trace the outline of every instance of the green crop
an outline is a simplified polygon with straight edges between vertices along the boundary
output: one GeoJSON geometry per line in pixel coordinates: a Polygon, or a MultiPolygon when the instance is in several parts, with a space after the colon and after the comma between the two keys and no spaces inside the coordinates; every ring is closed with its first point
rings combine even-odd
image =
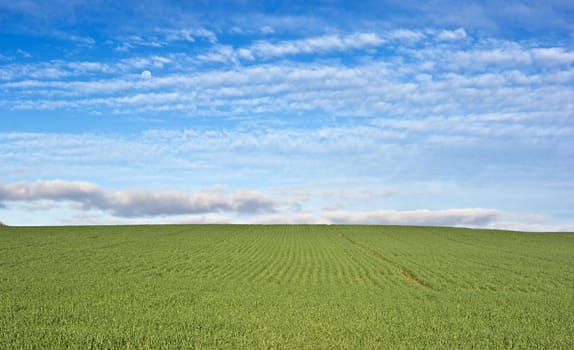
{"type": "Polygon", "coordinates": [[[563,349],[574,348],[574,233],[528,233],[431,227],[278,225],[274,226],[235,225],[177,225],[171,226],[39,227],[0,227],[0,349],[357,349],[470,348],[563,349]]]}

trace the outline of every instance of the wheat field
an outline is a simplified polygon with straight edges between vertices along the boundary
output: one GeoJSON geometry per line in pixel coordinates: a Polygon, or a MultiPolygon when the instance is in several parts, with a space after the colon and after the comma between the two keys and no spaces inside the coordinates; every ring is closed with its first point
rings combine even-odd
{"type": "Polygon", "coordinates": [[[29,227],[0,227],[0,349],[357,349],[470,348],[565,349],[574,347],[574,233],[534,233],[437,227],[313,225],[152,225],[141,226],[29,227]]]}

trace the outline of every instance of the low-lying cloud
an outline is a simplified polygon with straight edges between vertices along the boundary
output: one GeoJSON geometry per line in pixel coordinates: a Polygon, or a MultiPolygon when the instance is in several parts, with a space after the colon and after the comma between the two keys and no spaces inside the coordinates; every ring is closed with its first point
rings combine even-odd
{"type": "Polygon", "coordinates": [[[340,224],[380,224],[403,225],[420,225],[443,226],[485,226],[499,220],[505,213],[494,209],[470,208],[464,208],[462,209],[432,210],[426,210],[422,209],[416,210],[399,211],[393,210],[385,210],[362,212],[338,211],[331,211],[323,214],[324,218],[333,223],[340,224]]]}
{"type": "Polygon", "coordinates": [[[334,206],[341,209],[331,209],[313,210],[300,202],[297,206],[289,205],[290,201],[285,194],[271,197],[253,189],[245,189],[234,191],[226,191],[221,187],[213,187],[194,192],[187,192],[141,189],[116,190],[102,187],[94,183],[88,182],[58,180],[23,182],[0,184],[0,209],[5,210],[16,204],[21,211],[52,210],[64,203],[74,210],[71,217],[60,219],[59,224],[75,224],[79,223],[102,224],[180,223],[240,223],[263,224],[346,224],[391,225],[447,226],[507,229],[534,231],[572,231],[572,225],[548,224],[548,217],[517,214],[490,208],[456,208],[437,210],[422,209],[410,210],[388,210],[358,211],[348,210],[346,205],[334,206]]]}
{"type": "Polygon", "coordinates": [[[95,183],[58,180],[32,182],[31,183],[21,182],[9,184],[0,184],[0,205],[5,205],[9,202],[26,202],[46,200],[71,202],[76,208],[85,210],[94,209],[102,210],[119,217],[140,217],[197,214],[220,212],[234,212],[242,214],[265,213],[275,212],[276,201],[269,197],[257,191],[248,189],[227,193],[220,188],[208,189],[193,193],[188,193],[173,191],[157,191],[138,189],[131,189],[118,191],[99,187],[95,183]]]}

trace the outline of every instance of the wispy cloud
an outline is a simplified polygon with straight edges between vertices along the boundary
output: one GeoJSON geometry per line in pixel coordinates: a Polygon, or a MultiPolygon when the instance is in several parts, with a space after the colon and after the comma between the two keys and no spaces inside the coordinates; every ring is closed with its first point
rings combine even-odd
{"type": "Polygon", "coordinates": [[[383,37],[388,40],[407,41],[417,42],[425,37],[425,35],[423,32],[410,29],[395,29],[384,33],[383,37]]]}
{"type": "Polygon", "coordinates": [[[438,39],[447,41],[452,40],[459,40],[464,39],[468,36],[466,32],[463,28],[459,28],[455,30],[444,30],[439,32],[437,36],[438,39]]]}
{"type": "Polygon", "coordinates": [[[217,42],[217,38],[216,34],[212,31],[208,30],[204,28],[198,28],[194,29],[168,29],[160,30],[160,33],[165,33],[165,42],[182,41],[194,42],[198,38],[206,39],[210,42],[213,43],[217,42]]]}
{"type": "MultiPolygon", "coordinates": [[[[0,81],[7,81],[3,87],[42,88],[57,88],[65,91],[67,87],[73,89],[73,85],[82,86],[92,85],[97,86],[101,85],[102,81],[117,82],[117,77],[138,73],[142,69],[162,69],[169,65],[175,64],[176,56],[149,55],[119,59],[112,62],[84,61],[73,61],[53,60],[45,62],[22,64],[8,64],[0,67],[0,81]]],[[[84,93],[102,92],[92,90],[78,91],[84,93]]]]}
{"type": "Polygon", "coordinates": [[[385,42],[377,33],[354,33],[347,35],[328,35],[317,37],[307,38],[299,40],[285,41],[275,43],[266,41],[261,41],[246,49],[253,55],[264,58],[285,56],[286,55],[305,54],[320,53],[332,51],[340,51],[360,49],[380,46],[385,42]]]}
{"type": "Polygon", "coordinates": [[[109,42],[115,44],[115,50],[122,52],[126,52],[141,47],[151,47],[160,48],[177,42],[194,43],[198,40],[204,40],[214,45],[217,41],[217,37],[214,32],[203,28],[181,28],[179,29],[158,29],[145,31],[144,34],[121,36],[109,42]]]}
{"type": "MultiPolygon", "coordinates": [[[[136,56],[113,62],[74,62],[54,61],[35,64],[10,64],[0,67],[0,88],[5,93],[0,107],[17,110],[35,110],[96,111],[111,114],[140,114],[145,112],[174,111],[182,115],[228,117],[304,113],[383,118],[396,117],[447,116],[483,113],[529,113],[543,109],[550,113],[569,111],[572,89],[567,88],[574,82],[574,52],[564,47],[544,47],[538,44],[475,38],[468,42],[435,45],[431,34],[405,30],[387,34],[358,33],[346,35],[332,35],[280,42],[261,42],[240,47],[218,43],[202,53],[136,56]],[[362,48],[387,50],[385,60],[374,60],[371,53],[365,52],[362,60],[346,63],[337,61],[285,62],[281,58],[292,54],[329,52],[362,48]],[[418,40],[426,44],[421,48],[391,45],[385,48],[385,41],[393,41],[392,37],[418,40]],[[151,71],[153,79],[140,79],[143,70],[151,71]],[[265,63],[257,62],[265,57],[265,63]]],[[[439,35],[462,37],[463,29],[451,31],[433,31],[439,35]]]]}

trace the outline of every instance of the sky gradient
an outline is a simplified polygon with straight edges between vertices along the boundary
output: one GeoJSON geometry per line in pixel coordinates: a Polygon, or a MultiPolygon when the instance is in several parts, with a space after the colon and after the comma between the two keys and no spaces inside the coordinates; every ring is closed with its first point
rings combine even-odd
{"type": "Polygon", "coordinates": [[[574,230],[574,4],[570,1],[465,1],[413,1],[408,4],[397,1],[213,1],[188,4],[172,1],[0,1],[0,221],[12,225],[53,225],[148,223],[339,223],[439,225],[549,231],[574,230]]]}

